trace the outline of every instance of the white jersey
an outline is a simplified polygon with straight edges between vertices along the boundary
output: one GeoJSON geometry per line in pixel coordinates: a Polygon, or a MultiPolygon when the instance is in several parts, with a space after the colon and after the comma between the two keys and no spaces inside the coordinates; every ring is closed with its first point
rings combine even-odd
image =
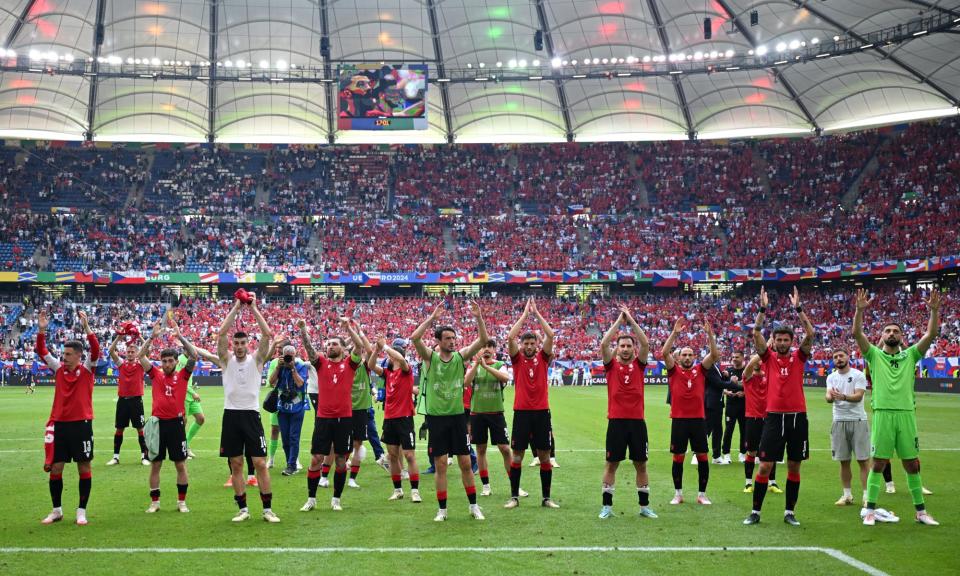
{"type": "Polygon", "coordinates": [[[318,394],[319,390],[318,387],[318,374],[316,368],[310,363],[308,363],[308,368],[307,391],[308,394],[318,394]]]}
{"type": "Polygon", "coordinates": [[[260,408],[259,394],[261,385],[262,365],[258,366],[254,355],[248,354],[244,361],[239,361],[231,354],[223,371],[224,405],[225,410],[236,410],[255,411],[259,412],[260,408]]]}
{"type": "MultiPolygon", "coordinates": [[[[858,390],[866,390],[867,382],[864,373],[851,367],[844,375],[834,370],[827,378],[826,386],[848,396],[852,395],[858,390]]],[[[833,421],[851,421],[866,420],[867,416],[864,405],[865,398],[858,402],[850,402],[839,400],[833,401],[833,421]]]]}

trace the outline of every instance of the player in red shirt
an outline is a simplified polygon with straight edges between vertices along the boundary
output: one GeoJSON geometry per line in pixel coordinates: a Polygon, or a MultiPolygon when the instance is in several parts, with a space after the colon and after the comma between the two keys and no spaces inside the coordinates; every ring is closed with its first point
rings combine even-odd
{"type": "Polygon", "coordinates": [[[523,456],[528,446],[535,450],[539,459],[542,494],[541,506],[548,508],[560,508],[550,495],[552,476],[552,466],[550,462],[550,438],[552,434],[551,418],[548,400],[548,368],[553,359],[554,331],[540,313],[532,297],[528,301],[521,316],[510,330],[507,339],[513,370],[515,393],[511,441],[512,459],[510,471],[511,496],[504,508],[516,508],[519,504],[519,495],[523,456]],[[534,315],[544,333],[543,346],[538,348],[539,338],[534,332],[526,332],[520,338],[520,347],[517,343],[517,337],[530,314],[534,315]]]}
{"type": "Polygon", "coordinates": [[[769,474],[774,463],[782,459],[786,448],[788,471],[785,504],[784,522],[793,526],[799,526],[794,511],[799,492],[801,462],[809,457],[809,438],[803,384],[804,367],[810,355],[816,332],[813,325],[802,309],[798,290],[795,286],[790,300],[803,326],[804,336],[797,349],[793,349],[794,331],[792,326],[780,325],[773,330],[773,350],[769,349],[762,333],[766,309],[769,302],[765,290],[761,287],[759,309],[753,331],[755,346],[768,382],[766,414],[759,448],[760,466],[755,480],[752,511],[743,523],[747,525],[760,523],[760,512],[768,485],[769,474]]]}
{"type": "Polygon", "coordinates": [[[711,369],[720,357],[714,333],[709,322],[705,321],[703,328],[708,337],[709,352],[700,363],[695,365],[695,351],[689,347],[681,348],[675,358],[673,353],[675,341],[686,325],[684,318],[679,318],[660,352],[667,371],[671,406],[670,415],[672,419],[670,447],[673,458],[672,472],[676,494],[669,504],[681,504],[683,500],[682,488],[683,464],[688,442],[697,459],[698,469],[698,504],[707,505],[713,504],[706,495],[709,474],[708,449],[706,432],[704,403],[706,372],[711,369]]]}
{"type": "Polygon", "coordinates": [[[39,313],[36,352],[55,374],[55,393],[51,417],[54,428],[53,456],[49,477],[49,486],[53,509],[41,522],[49,525],[63,519],[61,501],[63,486],[62,474],[65,464],[71,461],[76,461],[79,477],[79,502],[76,515],[76,524],[87,525],[86,510],[92,484],[91,462],[93,458],[93,415],[92,398],[94,383],[94,369],[100,356],[99,342],[89,325],[86,313],[79,310],[78,316],[90,347],[87,359],[83,362],[83,343],[75,339],[65,342],[61,359],[56,358],[47,350],[45,339],[49,321],[45,312],[39,313]]]}
{"type": "MultiPolygon", "coordinates": [[[[764,419],[766,415],[767,393],[767,381],[766,374],[760,367],[761,361],[759,356],[753,355],[745,368],[742,376],[745,398],[744,442],[746,454],[744,462],[745,484],[744,493],[752,493],[754,488],[753,483],[753,475],[757,453],[760,445],[764,419]]],[[[775,493],[783,493],[775,481],[776,467],[775,462],[769,474],[768,489],[775,493]]],[[[768,348],[773,345],[773,339],[768,339],[767,344],[768,348]]]]}
{"type": "Polygon", "coordinates": [[[613,495],[617,470],[621,461],[625,459],[628,447],[636,472],[636,487],[638,494],[641,516],[652,518],[658,517],[649,507],[649,481],[646,466],[648,455],[648,436],[644,416],[644,382],[649,350],[649,342],[644,332],[635,321],[626,306],[620,306],[620,315],[604,335],[600,344],[600,353],[606,374],[608,403],[607,415],[608,421],[606,436],[606,462],[603,477],[601,519],[612,517],[613,495]],[[632,334],[621,334],[616,337],[616,353],[610,344],[624,323],[630,324],[632,334]]]}
{"type": "Polygon", "coordinates": [[[401,339],[393,341],[396,348],[387,345],[385,339],[379,338],[374,353],[369,355],[366,368],[385,379],[385,393],[382,441],[386,444],[394,491],[389,500],[399,500],[404,496],[401,484],[402,463],[401,456],[406,459],[411,487],[411,500],[415,503],[423,502],[419,490],[419,470],[415,455],[414,403],[413,399],[418,392],[411,367],[405,357],[405,348],[398,345],[406,343],[401,339]],[[387,368],[381,368],[377,363],[381,353],[386,353],[388,360],[387,368]]]}
{"type": "MultiPolygon", "coordinates": [[[[141,460],[143,465],[149,465],[143,431],[145,421],[144,416],[143,398],[144,390],[144,370],[141,366],[137,356],[139,346],[134,345],[133,341],[127,342],[123,361],[116,350],[120,341],[126,335],[119,332],[111,343],[108,352],[109,356],[116,366],[118,375],[118,396],[115,415],[115,429],[113,458],[107,462],[108,467],[119,464],[120,450],[123,440],[124,430],[128,425],[136,429],[141,452],[141,460]]],[[[139,344],[144,344],[141,337],[139,344]]]]}
{"type": "Polygon", "coordinates": [[[316,491],[321,477],[323,458],[333,450],[335,455],[334,492],[330,507],[335,511],[342,511],[340,499],[346,482],[346,457],[350,452],[353,426],[352,389],[356,371],[362,360],[359,351],[365,350],[364,341],[347,318],[341,316],[340,323],[344,331],[348,333],[354,345],[354,353],[347,354],[343,337],[333,336],[325,341],[325,355],[317,353],[310,341],[305,320],[301,319],[298,323],[304,348],[318,375],[318,400],[315,425],[311,446],[312,460],[307,472],[308,499],[300,511],[308,512],[316,508],[316,491]]]}
{"type": "Polygon", "coordinates": [[[198,358],[198,353],[190,341],[181,334],[171,312],[168,318],[168,327],[171,334],[180,341],[187,357],[186,365],[180,370],[176,370],[180,350],[173,348],[164,348],[161,353],[161,369],[154,366],[148,357],[152,342],[160,336],[162,319],[157,321],[150,336],[141,346],[138,355],[140,365],[151,381],[152,399],[152,417],[159,420],[157,427],[159,442],[156,456],[152,459],[149,480],[151,502],[146,512],[155,514],[160,508],[160,473],[163,461],[168,456],[175,466],[177,474],[177,507],[180,513],[190,512],[185,502],[188,486],[186,437],[184,423],[184,405],[189,381],[198,358]]]}

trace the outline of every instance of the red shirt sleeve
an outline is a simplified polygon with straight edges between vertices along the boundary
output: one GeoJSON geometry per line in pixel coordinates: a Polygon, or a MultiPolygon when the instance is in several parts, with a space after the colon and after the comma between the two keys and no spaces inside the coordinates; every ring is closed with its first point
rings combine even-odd
{"type": "Polygon", "coordinates": [[[95,362],[100,359],[101,352],[99,342],[95,334],[91,333],[87,335],[87,339],[90,347],[90,361],[95,362]]]}
{"type": "Polygon", "coordinates": [[[770,353],[770,349],[768,346],[763,353],[758,355],[760,356],[761,361],[766,362],[769,357],[770,353]]]}
{"type": "Polygon", "coordinates": [[[36,340],[36,351],[42,360],[49,352],[45,344],[45,332],[38,332],[36,340]]]}
{"type": "Polygon", "coordinates": [[[549,362],[552,360],[553,356],[549,354],[548,354],[543,350],[541,348],[540,353],[541,357],[545,362],[549,362]]]}
{"type": "Polygon", "coordinates": [[[152,382],[157,382],[161,379],[162,375],[157,367],[152,365],[150,369],[147,374],[150,378],[152,382]]]}
{"type": "Polygon", "coordinates": [[[798,348],[796,352],[797,359],[802,363],[806,362],[809,358],[809,355],[805,353],[802,349],[798,348]]]}

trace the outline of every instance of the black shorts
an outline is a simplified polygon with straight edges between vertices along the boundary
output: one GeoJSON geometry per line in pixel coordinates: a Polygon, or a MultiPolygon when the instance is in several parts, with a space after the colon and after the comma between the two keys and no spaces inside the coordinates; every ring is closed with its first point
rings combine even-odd
{"type": "Polygon", "coordinates": [[[545,451],[550,450],[552,431],[550,410],[516,410],[513,415],[511,447],[515,451],[525,451],[528,446],[535,450],[545,451]]]}
{"type": "Polygon", "coordinates": [[[163,419],[159,420],[159,446],[157,455],[152,461],[163,461],[169,454],[169,459],[173,462],[178,462],[186,460],[187,456],[186,436],[184,425],[184,420],[181,418],[163,419]]]}
{"type": "Polygon", "coordinates": [[[670,450],[672,454],[685,454],[688,442],[691,449],[694,453],[704,453],[708,452],[708,448],[705,419],[701,418],[676,418],[672,420],[671,431],[670,450]]]}
{"type": "Polygon", "coordinates": [[[777,462],[783,460],[785,448],[788,461],[802,461],[809,458],[809,445],[808,422],[806,413],[768,413],[764,421],[758,457],[763,462],[777,462]]]}
{"type": "MultiPolygon", "coordinates": [[[[311,455],[328,455],[332,449],[336,455],[346,455],[352,450],[352,434],[357,413],[362,411],[355,411],[354,416],[338,418],[316,418],[311,445],[311,455]]],[[[364,409],[363,414],[366,420],[366,413],[364,409]]]]}
{"type": "Polygon", "coordinates": [[[87,462],[92,461],[94,456],[93,447],[93,437],[92,420],[85,420],[81,421],[54,422],[54,443],[53,462],[87,462]]]}
{"type": "Polygon", "coordinates": [[[318,406],[318,402],[319,394],[317,393],[308,393],[308,396],[313,407],[313,410],[316,411],[318,406]]]}
{"type": "Polygon", "coordinates": [[[251,457],[266,457],[266,441],[259,411],[249,410],[234,410],[224,409],[221,432],[220,456],[225,457],[233,457],[245,455],[251,457]]]}
{"type": "Polygon", "coordinates": [[[496,445],[504,445],[509,444],[509,438],[506,421],[503,412],[496,413],[479,413],[471,414],[470,419],[470,432],[473,443],[478,444],[487,444],[489,435],[489,443],[496,445]]]}
{"type": "Polygon", "coordinates": [[[351,419],[352,427],[351,436],[354,442],[358,441],[362,442],[368,440],[368,424],[369,418],[367,409],[362,409],[358,410],[353,410],[351,419]]]}
{"type": "Polygon", "coordinates": [[[648,437],[645,419],[609,419],[606,435],[606,462],[623,462],[629,447],[630,460],[636,462],[646,462],[648,458],[648,437]]]}
{"type": "Polygon", "coordinates": [[[415,441],[414,420],[412,416],[393,418],[383,420],[383,431],[381,437],[381,441],[388,445],[399,445],[404,450],[415,450],[415,441]]]}
{"type": "Polygon", "coordinates": [[[750,452],[759,452],[760,446],[764,423],[764,418],[746,417],[744,423],[744,443],[745,451],[750,452]]]}
{"type": "Polygon", "coordinates": [[[463,414],[444,416],[426,416],[426,421],[429,433],[428,440],[428,454],[432,457],[447,455],[453,456],[468,455],[471,448],[469,435],[467,429],[467,419],[463,414]]]}
{"type": "Polygon", "coordinates": [[[125,429],[128,425],[137,429],[142,429],[145,423],[144,412],[142,397],[138,396],[132,397],[119,397],[116,405],[115,428],[120,429],[125,429]]]}

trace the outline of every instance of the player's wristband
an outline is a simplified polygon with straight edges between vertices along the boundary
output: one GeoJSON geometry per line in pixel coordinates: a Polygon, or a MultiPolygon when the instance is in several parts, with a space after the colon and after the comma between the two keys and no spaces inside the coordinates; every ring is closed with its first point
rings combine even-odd
{"type": "Polygon", "coordinates": [[[802,313],[802,311],[803,311],[801,306],[797,306],[795,309],[796,312],[798,313],[802,313]]]}
{"type": "Polygon", "coordinates": [[[765,306],[761,306],[759,309],[759,312],[762,314],[766,312],[766,308],[765,306]]]}

